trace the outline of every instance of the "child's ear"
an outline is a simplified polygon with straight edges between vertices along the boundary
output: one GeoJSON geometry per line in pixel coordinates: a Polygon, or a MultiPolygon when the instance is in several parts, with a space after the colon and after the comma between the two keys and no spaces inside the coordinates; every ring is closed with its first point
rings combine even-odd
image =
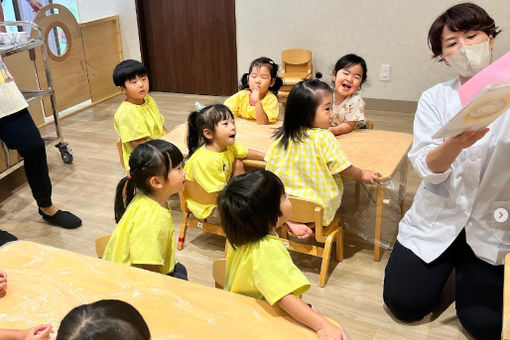
{"type": "Polygon", "coordinates": [[[119,91],[124,94],[125,94],[127,90],[126,89],[124,86],[118,86],[119,91]]]}
{"type": "Polygon", "coordinates": [[[269,87],[275,86],[274,85],[275,83],[277,78],[273,78],[270,83],[269,87]]]}
{"type": "Polygon", "coordinates": [[[149,184],[152,188],[157,189],[161,189],[163,185],[163,182],[161,177],[159,176],[152,176],[149,180],[149,184]]]}
{"type": "Polygon", "coordinates": [[[213,131],[209,130],[211,129],[206,128],[204,129],[203,130],[203,135],[206,139],[211,140],[213,139],[213,131]]]}
{"type": "Polygon", "coordinates": [[[336,71],[333,71],[332,74],[332,81],[335,82],[336,80],[336,71]]]}

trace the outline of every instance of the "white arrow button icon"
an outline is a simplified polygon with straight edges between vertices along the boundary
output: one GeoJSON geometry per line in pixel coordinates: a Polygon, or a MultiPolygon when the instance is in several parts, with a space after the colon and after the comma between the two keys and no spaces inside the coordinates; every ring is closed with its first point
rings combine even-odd
{"type": "Polygon", "coordinates": [[[502,223],[508,220],[508,212],[506,209],[502,208],[497,208],[494,212],[493,216],[494,216],[495,221],[502,223]]]}

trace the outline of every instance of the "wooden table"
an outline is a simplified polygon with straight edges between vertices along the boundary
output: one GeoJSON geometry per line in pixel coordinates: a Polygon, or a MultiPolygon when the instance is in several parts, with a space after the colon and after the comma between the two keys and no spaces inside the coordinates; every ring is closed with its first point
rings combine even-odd
{"type": "Polygon", "coordinates": [[[510,340],[510,252],[505,256],[504,275],[504,289],[503,318],[502,335],[502,339],[506,340],[510,340]]]}
{"type": "MultiPolygon", "coordinates": [[[[399,202],[401,206],[401,212],[403,212],[403,201],[405,192],[406,176],[406,157],[413,140],[413,136],[407,133],[378,130],[363,129],[365,130],[356,130],[348,134],[336,137],[351,162],[358,167],[367,169],[378,170],[383,176],[383,180],[390,179],[400,166],[402,175],[400,179],[401,187],[399,191],[399,202]]],[[[273,140],[272,135],[282,122],[280,121],[270,125],[257,125],[255,121],[236,118],[236,141],[251,149],[257,150],[266,153],[273,140]]],[[[376,216],[375,221],[374,248],[374,260],[379,261],[383,255],[380,244],[381,234],[384,192],[384,184],[377,184],[376,216]]],[[[183,153],[187,154],[186,138],[187,130],[187,124],[180,124],[162,138],[176,145],[183,153]]],[[[244,161],[245,164],[256,167],[264,168],[266,163],[258,161],[244,161]]]]}
{"type": "Polygon", "coordinates": [[[56,330],[61,320],[69,310],[78,305],[106,298],[123,300],[130,303],[138,309],[148,323],[153,339],[253,339],[316,339],[315,332],[299,324],[284,312],[264,301],[189,282],[176,279],[167,276],[113,263],[64,250],[26,241],[16,241],[0,248],[0,268],[6,272],[8,277],[8,286],[7,295],[0,299],[0,328],[28,328],[41,323],[50,322],[56,330]]]}

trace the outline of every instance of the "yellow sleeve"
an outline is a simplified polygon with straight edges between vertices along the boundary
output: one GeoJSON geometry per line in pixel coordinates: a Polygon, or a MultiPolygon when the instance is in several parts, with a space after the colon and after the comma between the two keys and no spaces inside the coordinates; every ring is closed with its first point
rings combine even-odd
{"type": "Polygon", "coordinates": [[[260,241],[260,248],[253,258],[253,270],[254,284],[268,302],[273,305],[282,298],[291,293],[297,295],[303,294],[310,288],[310,284],[304,275],[295,265],[292,261],[288,252],[279,239],[267,238],[260,241]]]}
{"type": "Polygon", "coordinates": [[[121,139],[122,143],[126,143],[132,141],[144,138],[150,138],[150,132],[146,130],[146,125],[136,108],[128,104],[123,103],[118,109],[114,117],[114,126],[121,139]]]}
{"type": "Polygon", "coordinates": [[[277,98],[272,92],[268,92],[262,101],[262,104],[264,111],[268,117],[269,122],[272,123],[276,122],[279,116],[279,104],[277,98]]]}
{"type": "Polygon", "coordinates": [[[138,213],[132,215],[134,226],[130,237],[129,244],[130,260],[132,264],[164,265],[167,251],[168,251],[170,239],[170,223],[169,216],[165,214],[161,214],[157,209],[145,205],[139,207],[138,213]]]}
{"type": "Polygon", "coordinates": [[[328,131],[324,130],[322,133],[318,134],[316,140],[320,144],[318,149],[322,154],[323,157],[326,161],[329,170],[332,175],[336,174],[341,172],[351,166],[351,163],[338,142],[334,135],[328,131]]]}
{"type": "Polygon", "coordinates": [[[237,92],[237,93],[228,98],[224,101],[224,105],[228,107],[230,109],[234,116],[237,116],[237,114],[239,110],[239,98],[240,92],[237,92]]]}
{"type": "Polygon", "coordinates": [[[248,153],[248,148],[237,142],[236,141],[233,145],[234,158],[237,159],[243,159],[247,157],[248,153]]]}
{"type": "Polygon", "coordinates": [[[228,181],[226,174],[223,168],[224,164],[220,157],[213,157],[218,156],[213,153],[204,152],[201,146],[192,156],[185,165],[186,177],[187,180],[192,180],[198,183],[205,191],[209,193],[221,191],[228,181]]]}

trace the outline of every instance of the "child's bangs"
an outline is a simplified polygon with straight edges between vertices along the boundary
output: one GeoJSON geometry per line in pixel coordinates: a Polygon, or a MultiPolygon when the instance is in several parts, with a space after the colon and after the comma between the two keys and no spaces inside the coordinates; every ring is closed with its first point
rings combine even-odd
{"type": "Polygon", "coordinates": [[[272,78],[276,77],[276,74],[274,74],[274,66],[269,63],[267,63],[259,61],[254,61],[256,62],[253,62],[249,70],[249,73],[251,73],[253,69],[255,69],[259,70],[261,67],[266,66],[269,70],[272,78]]]}
{"type": "Polygon", "coordinates": [[[234,117],[232,113],[228,107],[222,105],[224,107],[219,107],[220,105],[216,105],[209,113],[209,121],[213,124],[211,125],[215,126],[221,121],[229,119],[229,118],[234,119],[234,117]]]}

